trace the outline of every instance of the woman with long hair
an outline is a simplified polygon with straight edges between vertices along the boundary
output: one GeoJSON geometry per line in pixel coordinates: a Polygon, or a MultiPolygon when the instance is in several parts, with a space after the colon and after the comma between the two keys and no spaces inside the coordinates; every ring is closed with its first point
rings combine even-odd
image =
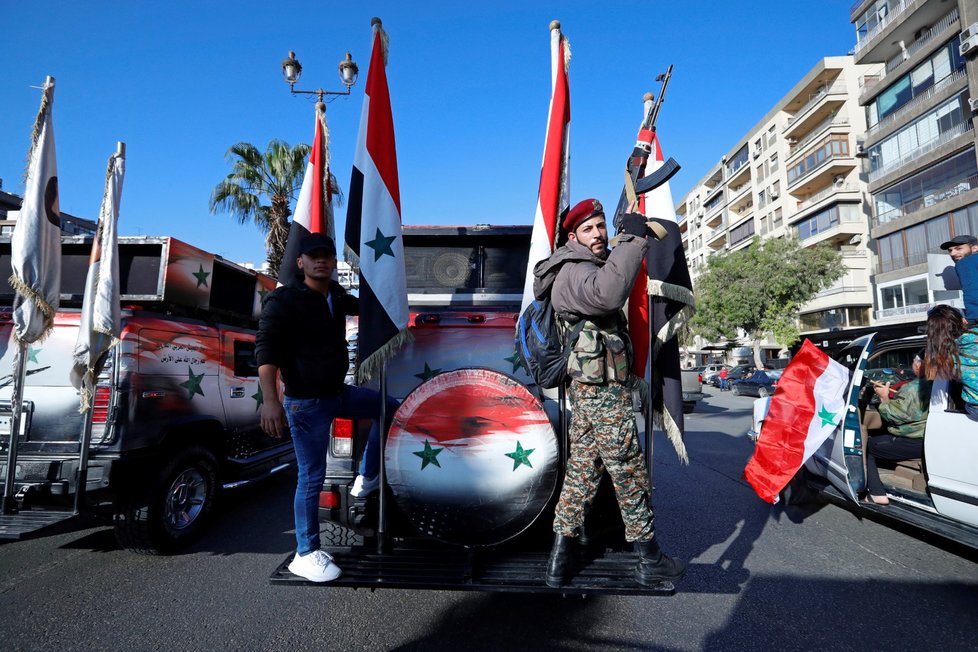
{"type": "Polygon", "coordinates": [[[926,376],[930,380],[937,379],[960,380],[963,386],[962,395],[966,411],[972,419],[978,420],[978,331],[969,329],[967,322],[960,311],[950,306],[941,304],[928,311],[927,324],[927,338],[924,363],[926,376]]]}

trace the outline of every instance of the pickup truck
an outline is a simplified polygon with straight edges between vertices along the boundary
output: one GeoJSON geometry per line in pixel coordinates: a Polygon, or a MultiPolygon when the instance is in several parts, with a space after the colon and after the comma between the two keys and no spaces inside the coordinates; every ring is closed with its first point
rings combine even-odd
{"type": "MultiPolygon", "coordinates": [[[[274,288],[274,280],[169,237],[120,238],[122,313],[122,333],[118,345],[111,349],[97,384],[93,402],[92,433],[83,508],[112,522],[121,546],[136,552],[152,554],[171,552],[200,534],[208,523],[222,491],[236,488],[289,468],[295,460],[291,439],[275,440],[261,432],[258,411],[262,399],[254,356],[254,341],[261,295],[274,288]]],[[[62,240],[62,307],[56,315],[52,334],[29,348],[14,486],[19,512],[0,516],[0,538],[19,539],[40,526],[70,517],[79,482],[79,437],[82,426],[78,392],[68,381],[80,317],[78,307],[84,288],[91,238],[67,237],[62,240]]],[[[9,375],[0,380],[0,421],[0,476],[7,474],[12,388],[9,375]]],[[[15,350],[10,308],[0,310],[0,368],[11,369],[15,350]]],[[[10,277],[10,239],[0,240],[0,278],[10,277]]],[[[9,307],[14,291],[0,285],[0,299],[9,307]]]]}
{"type": "Polygon", "coordinates": [[[696,369],[686,369],[681,371],[683,410],[686,414],[692,413],[695,409],[696,403],[705,397],[705,395],[702,390],[702,376],[696,369]]]}
{"type": "MultiPolygon", "coordinates": [[[[412,340],[387,363],[386,392],[402,402],[387,437],[384,457],[386,484],[381,491],[363,499],[350,494],[364,437],[353,436],[369,424],[335,422],[320,501],[321,540],[344,573],[338,579],[320,586],[577,593],[670,594],[676,589],[670,582],[654,587],[639,586],[632,577],[636,556],[624,541],[623,528],[610,483],[603,481],[587,524],[591,548],[581,550],[583,570],[566,586],[552,590],[543,580],[553,534],[551,524],[563,473],[568,415],[557,390],[540,391],[518,361],[515,338],[529,248],[530,226],[403,227],[412,340]]],[[[287,570],[291,554],[271,576],[274,583],[306,584],[287,570]]]]}

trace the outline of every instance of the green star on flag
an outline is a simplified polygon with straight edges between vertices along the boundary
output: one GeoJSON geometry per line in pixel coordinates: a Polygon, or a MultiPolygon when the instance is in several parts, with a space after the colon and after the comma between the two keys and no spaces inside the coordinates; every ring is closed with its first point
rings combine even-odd
{"type": "Polygon", "coordinates": [[[200,385],[204,377],[203,373],[199,375],[195,375],[191,367],[188,366],[188,380],[178,385],[188,390],[188,399],[192,399],[196,393],[204,397],[204,393],[201,389],[200,385]]]}
{"type": "Polygon", "coordinates": [[[536,449],[528,449],[524,450],[521,444],[521,442],[517,441],[515,452],[504,454],[508,457],[514,460],[513,471],[515,471],[522,463],[531,468],[533,467],[529,460],[529,455],[536,449]]]}
{"type": "Polygon", "coordinates": [[[38,348],[36,349],[28,344],[27,353],[27,361],[29,362],[38,363],[37,355],[42,349],[38,348]]]}
{"type": "Polygon", "coordinates": [[[430,464],[433,464],[441,469],[440,464],[436,458],[438,454],[444,450],[443,448],[433,449],[426,439],[423,451],[416,451],[412,453],[422,459],[422,464],[421,468],[422,470],[430,464]]]}
{"type": "Polygon", "coordinates": [[[201,264],[199,267],[199,271],[191,274],[197,279],[197,286],[198,288],[202,286],[207,287],[207,278],[210,274],[210,272],[205,272],[201,264]]]}
{"type": "Polygon", "coordinates": [[[262,288],[258,290],[258,293],[262,302],[265,298],[270,291],[268,289],[262,288]]]}
{"type": "Polygon", "coordinates": [[[504,359],[512,365],[512,372],[514,373],[523,366],[522,361],[518,354],[514,353],[513,355],[504,359]]]}
{"type": "Polygon", "coordinates": [[[424,367],[424,372],[414,375],[418,378],[423,382],[428,380],[440,373],[441,373],[442,369],[432,369],[426,361],[424,367]]]}
{"type": "Polygon", "coordinates": [[[389,255],[394,258],[394,253],[391,246],[397,236],[384,236],[380,229],[377,227],[375,239],[364,243],[374,250],[374,261],[378,260],[384,255],[389,255]]]}
{"type": "Polygon", "coordinates": [[[818,416],[821,420],[821,425],[823,426],[834,425],[836,420],[836,416],[834,412],[829,412],[823,405],[819,411],[818,416]]]}
{"type": "Polygon", "coordinates": [[[263,396],[262,389],[260,383],[257,388],[257,392],[251,396],[256,402],[256,411],[258,411],[263,404],[263,396]]]}

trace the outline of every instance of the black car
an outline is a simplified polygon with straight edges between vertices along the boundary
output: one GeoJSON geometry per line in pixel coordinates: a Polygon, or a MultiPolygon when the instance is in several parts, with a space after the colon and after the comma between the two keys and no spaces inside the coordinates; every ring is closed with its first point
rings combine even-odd
{"type": "MultiPolygon", "coordinates": [[[[729,383],[735,380],[739,380],[750,374],[754,367],[750,365],[738,365],[728,369],[728,374],[727,379],[729,383]]],[[[708,378],[704,378],[704,381],[715,387],[720,387],[719,377],[719,373],[714,373],[708,378]]]]}
{"type": "Polygon", "coordinates": [[[732,383],[731,388],[734,394],[755,396],[761,398],[769,396],[774,393],[778,380],[782,374],[782,370],[757,370],[751,376],[736,381],[732,383]]]}

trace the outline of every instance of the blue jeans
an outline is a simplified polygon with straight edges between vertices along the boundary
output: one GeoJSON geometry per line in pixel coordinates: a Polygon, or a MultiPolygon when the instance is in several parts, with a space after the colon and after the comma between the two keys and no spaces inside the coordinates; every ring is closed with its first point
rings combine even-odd
{"type": "MultiPolygon", "coordinates": [[[[338,396],[330,398],[299,399],[286,396],[283,402],[294,445],[298,469],[298,478],[294,501],[295,524],[298,554],[304,555],[320,548],[318,508],[320,495],[325,477],[330,428],[334,418],[357,419],[374,419],[360,465],[360,473],[369,477],[377,476],[379,468],[380,429],[378,419],[381,405],[379,393],[372,390],[345,385],[338,396]]],[[[388,425],[398,406],[398,401],[387,397],[387,415],[388,425]]]]}
{"type": "Polygon", "coordinates": [[[728,388],[728,380],[725,378],[719,378],[719,383],[721,391],[726,391],[728,388]]]}

